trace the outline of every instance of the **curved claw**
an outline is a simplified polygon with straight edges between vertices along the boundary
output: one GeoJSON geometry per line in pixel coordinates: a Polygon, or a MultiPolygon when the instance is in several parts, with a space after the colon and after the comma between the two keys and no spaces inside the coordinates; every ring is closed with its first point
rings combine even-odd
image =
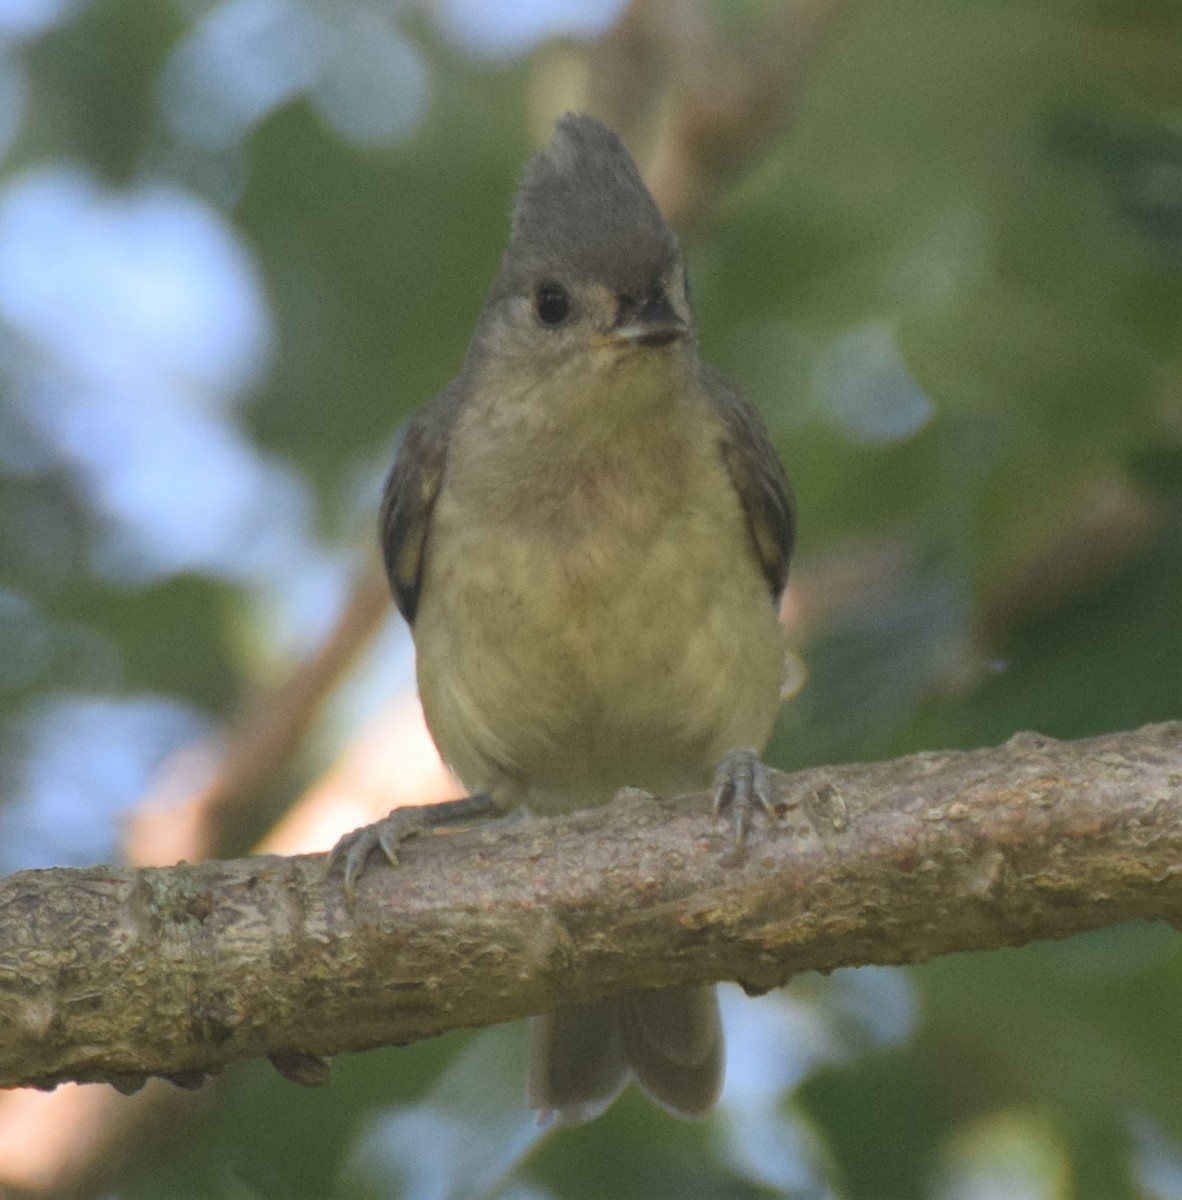
{"type": "Polygon", "coordinates": [[[325,873],[330,874],[343,862],[343,886],[347,908],[353,909],[357,883],[368,868],[370,855],[378,849],[392,867],[399,867],[398,850],[402,842],[422,832],[427,827],[420,809],[404,808],[395,810],[379,821],[346,834],[336,844],[328,856],[325,873]]]}
{"type": "Polygon", "coordinates": [[[731,812],[733,827],[732,861],[737,861],[745,849],[754,811],[757,805],[774,821],[779,820],[771,794],[771,778],[769,769],[754,749],[744,748],[728,751],[715,770],[712,815],[717,819],[728,807],[731,812]]]}
{"type": "Polygon", "coordinates": [[[326,874],[330,874],[343,862],[343,883],[347,909],[352,911],[357,883],[368,868],[369,858],[378,849],[391,866],[399,867],[398,851],[403,842],[434,827],[487,816],[497,811],[496,802],[484,792],[458,799],[396,809],[380,820],[343,836],[329,853],[326,865],[326,874]]]}

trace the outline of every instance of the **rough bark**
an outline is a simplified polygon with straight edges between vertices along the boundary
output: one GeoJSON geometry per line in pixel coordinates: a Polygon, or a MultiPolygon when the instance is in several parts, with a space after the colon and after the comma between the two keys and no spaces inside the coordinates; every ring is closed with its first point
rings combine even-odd
{"type": "Polygon", "coordinates": [[[346,911],[338,878],[324,878],[324,856],[266,857],[141,870],[104,867],[23,872],[0,882],[0,1086],[50,1086],[66,1080],[106,1081],[127,1089],[156,1073],[188,1085],[236,1060],[268,1054],[285,1073],[309,1083],[324,1077],[316,1058],[510,1019],[627,988],[735,978],[753,991],[779,986],[798,972],[857,965],[916,962],[944,952],[1018,945],[1135,919],[1179,920],[1182,915],[1182,721],[1067,744],[1025,733],[997,748],[773,775],[780,822],[757,822],[745,857],[731,862],[728,825],[711,819],[705,794],[660,801],[629,794],[597,810],[421,838],[406,845],[399,870],[376,866],[362,879],[354,913],[346,911]]]}

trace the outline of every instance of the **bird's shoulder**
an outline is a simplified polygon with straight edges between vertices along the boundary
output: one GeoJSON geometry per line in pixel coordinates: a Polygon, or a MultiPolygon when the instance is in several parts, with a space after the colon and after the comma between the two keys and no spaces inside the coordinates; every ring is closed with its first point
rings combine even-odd
{"type": "Polygon", "coordinates": [[[742,505],[758,561],[773,596],[777,599],[786,587],[788,568],[795,541],[795,502],[793,490],[765,423],[757,408],[713,367],[703,362],[700,367],[700,382],[720,431],[720,450],[725,467],[742,505]]]}
{"type": "Polygon", "coordinates": [[[461,374],[439,392],[407,425],[392,468],[386,481],[380,513],[379,534],[386,571],[399,609],[408,622],[413,624],[421,593],[423,568],[431,518],[443,478],[452,431],[465,396],[464,378],[461,374]]]}

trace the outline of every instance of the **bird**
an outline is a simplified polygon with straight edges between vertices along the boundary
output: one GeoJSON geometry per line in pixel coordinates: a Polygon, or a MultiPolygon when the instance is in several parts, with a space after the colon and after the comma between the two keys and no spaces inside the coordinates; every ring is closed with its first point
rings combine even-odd
{"type": "MultiPolygon", "coordinates": [[[[551,141],[528,162],[514,201],[509,240],[457,375],[407,426],[385,488],[379,522],[384,562],[395,600],[412,631],[422,711],[442,758],[468,791],[469,799],[395,813],[339,841],[329,866],[342,862],[350,898],[375,849],[396,865],[401,841],[432,823],[521,806],[543,815],[604,803],[624,787],[666,796],[713,785],[716,815],[733,808],[736,844],[744,841],[755,807],[771,808],[762,758],[778,711],[786,642],[778,614],[795,538],[795,500],[786,474],[758,410],[701,358],[682,250],[619,136],[592,115],[570,112],[557,121],[551,141]]],[[[696,1118],[712,1110],[722,1086],[725,1059],[721,1019],[712,984],[628,992],[533,1019],[527,1097],[543,1119],[574,1126],[601,1113],[630,1080],[675,1116],[696,1118]]]]}

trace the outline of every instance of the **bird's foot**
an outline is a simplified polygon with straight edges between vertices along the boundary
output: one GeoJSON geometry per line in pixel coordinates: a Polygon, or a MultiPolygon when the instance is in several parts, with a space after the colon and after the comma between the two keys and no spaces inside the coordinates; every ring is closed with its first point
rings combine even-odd
{"type": "Polygon", "coordinates": [[[496,812],[495,801],[484,792],[467,797],[428,805],[397,808],[380,820],[343,836],[330,852],[326,865],[326,874],[331,874],[343,863],[343,884],[347,907],[352,910],[358,881],[368,868],[370,856],[378,850],[391,866],[399,866],[399,849],[406,840],[437,827],[484,817],[496,812]]]}
{"type": "Polygon", "coordinates": [[[732,822],[733,840],[727,862],[734,863],[740,862],[744,854],[754,812],[759,808],[774,822],[778,822],[778,815],[771,793],[771,772],[754,749],[733,749],[726,754],[715,771],[712,814],[716,819],[729,809],[732,822]]]}

